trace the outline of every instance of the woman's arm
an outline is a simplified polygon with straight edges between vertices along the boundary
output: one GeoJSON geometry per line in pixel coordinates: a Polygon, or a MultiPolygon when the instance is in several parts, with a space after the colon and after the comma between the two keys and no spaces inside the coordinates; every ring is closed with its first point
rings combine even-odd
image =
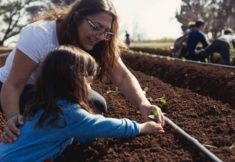
{"type": "Polygon", "coordinates": [[[10,73],[1,90],[1,105],[4,112],[9,119],[6,126],[7,127],[6,140],[7,138],[9,142],[11,142],[13,138],[11,137],[17,138],[13,135],[18,134],[19,134],[19,130],[17,129],[16,124],[18,124],[16,119],[14,118],[10,118],[13,114],[19,113],[19,101],[21,93],[22,92],[25,85],[32,72],[37,68],[38,64],[33,61],[27,56],[24,53],[17,49],[16,52],[13,63],[10,73]]]}
{"type": "Polygon", "coordinates": [[[139,108],[140,108],[144,105],[149,105],[150,103],[145,96],[141,87],[138,81],[134,75],[129,71],[121,59],[122,58],[119,58],[116,65],[114,67],[112,71],[111,77],[112,81],[121,91],[127,98],[131,103],[139,108]]]}
{"type": "MultiPolygon", "coordinates": [[[[153,107],[160,108],[156,106],[151,104],[147,99],[143,92],[143,91],[138,81],[134,75],[130,72],[122,61],[121,58],[119,58],[116,65],[114,67],[111,74],[111,78],[113,82],[121,91],[131,103],[139,108],[144,119],[144,120],[148,120],[148,114],[149,116],[153,107]]],[[[164,118],[161,112],[159,116],[159,120],[164,126],[164,118]]]]}

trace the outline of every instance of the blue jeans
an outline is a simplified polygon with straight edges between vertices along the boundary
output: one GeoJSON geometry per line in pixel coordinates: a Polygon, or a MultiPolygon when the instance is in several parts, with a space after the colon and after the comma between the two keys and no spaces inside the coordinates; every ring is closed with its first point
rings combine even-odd
{"type": "MultiPolygon", "coordinates": [[[[96,110],[97,113],[103,113],[107,112],[107,104],[105,98],[100,94],[94,90],[90,90],[88,96],[88,100],[91,104],[96,110]]],[[[27,84],[24,88],[22,94],[21,92],[20,101],[20,112],[23,113],[26,105],[30,103],[31,100],[32,102],[33,94],[33,85],[29,84],[27,84]]],[[[0,84],[0,90],[1,88],[3,83],[1,81],[0,84]]]]}

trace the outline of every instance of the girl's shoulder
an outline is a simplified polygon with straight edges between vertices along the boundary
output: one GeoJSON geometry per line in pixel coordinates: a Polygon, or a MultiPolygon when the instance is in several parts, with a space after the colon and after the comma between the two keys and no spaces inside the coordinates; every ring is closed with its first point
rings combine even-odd
{"type": "Polygon", "coordinates": [[[81,108],[79,104],[68,100],[66,99],[59,99],[56,101],[56,105],[57,104],[65,109],[74,108],[81,108]]]}

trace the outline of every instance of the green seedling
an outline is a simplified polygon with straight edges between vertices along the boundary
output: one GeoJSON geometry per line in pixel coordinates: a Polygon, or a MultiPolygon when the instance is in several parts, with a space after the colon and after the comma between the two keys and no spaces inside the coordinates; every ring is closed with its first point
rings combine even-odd
{"type": "Polygon", "coordinates": [[[106,93],[107,94],[118,92],[118,87],[115,87],[115,90],[107,90],[106,93]]]}
{"type": "Polygon", "coordinates": [[[152,120],[156,120],[156,119],[160,114],[160,110],[155,107],[153,107],[151,113],[152,115],[147,116],[150,117],[148,118],[152,120]]]}
{"type": "Polygon", "coordinates": [[[151,98],[153,97],[151,97],[146,98],[151,102],[157,102],[161,104],[162,105],[167,105],[167,100],[165,96],[162,96],[162,97],[154,99],[151,98]]]}
{"type": "Polygon", "coordinates": [[[169,56],[166,57],[167,61],[171,61],[173,59],[169,56]]]}
{"type": "Polygon", "coordinates": [[[145,87],[143,90],[144,95],[146,95],[146,94],[149,89],[148,87],[145,87]]]}
{"type": "Polygon", "coordinates": [[[155,107],[153,107],[152,110],[152,114],[156,117],[160,114],[159,109],[158,109],[155,107]]]}
{"type": "Polygon", "coordinates": [[[163,105],[167,105],[167,100],[165,96],[163,96],[154,100],[157,102],[158,102],[163,105]]]}
{"type": "Polygon", "coordinates": [[[234,143],[228,148],[233,149],[235,147],[235,143],[234,143]]]}

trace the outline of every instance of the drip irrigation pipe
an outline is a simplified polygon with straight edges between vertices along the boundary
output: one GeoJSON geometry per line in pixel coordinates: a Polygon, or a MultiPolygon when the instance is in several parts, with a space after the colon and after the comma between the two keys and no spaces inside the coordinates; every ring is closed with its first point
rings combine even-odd
{"type": "Polygon", "coordinates": [[[160,55],[152,54],[144,52],[139,52],[133,51],[130,53],[140,55],[144,55],[148,56],[162,58],[167,59],[171,58],[169,59],[174,61],[175,60],[183,62],[187,62],[192,63],[206,65],[220,67],[235,69],[235,66],[224,65],[220,64],[208,63],[197,61],[188,60],[184,59],[177,58],[168,56],[164,56],[160,55]]]}
{"type": "Polygon", "coordinates": [[[214,162],[222,162],[222,160],[220,159],[206,148],[200,143],[199,143],[197,139],[194,138],[187,133],[177,125],[171,120],[167,117],[165,115],[165,120],[167,124],[168,124],[172,127],[181,135],[185,138],[191,143],[195,145],[193,146],[195,146],[203,153],[211,160],[214,162]]]}

